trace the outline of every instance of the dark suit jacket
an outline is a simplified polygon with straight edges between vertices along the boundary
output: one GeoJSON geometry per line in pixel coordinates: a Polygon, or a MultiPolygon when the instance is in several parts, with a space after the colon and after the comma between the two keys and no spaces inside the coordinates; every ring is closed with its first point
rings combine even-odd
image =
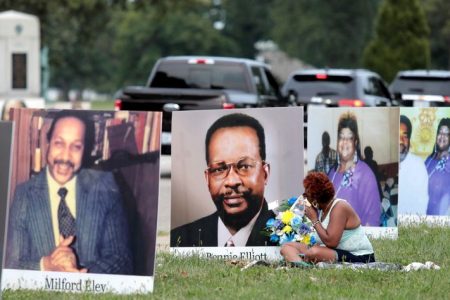
{"type": "MultiPolygon", "coordinates": [[[[215,213],[171,230],[171,240],[170,247],[204,247],[225,246],[223,245],[218,245],[218,240],[217,236],[218,228],[218,219],[219,217],[217,211],[215,213]]],[[[260,233],[265,226],[266,222],[271,218],[275,217],[274,213],[268,210],[268,206],[265,200],[260,213],[255,223],[248,240],[245,246],[272,246],[276,244],[270,243],[269,238],[260,233]]]]}
{"type": "MultiPolygon", "coordinates": [[[[82,169],[77,175],[76,224],[76,241],[73,247],[78,257],[80,265],[87,268],[89,273],[128,274],[132,273],[132,256],[130,248],[128,225],[124,211],[120,193],[111,173],[82,169]]],[[[10,211],[7,241],[6,268],[36,270],[40,270],[40,259],[50,254],[55,249],[55,241],[51,218],[49,195],[45,168],[41,172],[17,187],[10,211]]]]}

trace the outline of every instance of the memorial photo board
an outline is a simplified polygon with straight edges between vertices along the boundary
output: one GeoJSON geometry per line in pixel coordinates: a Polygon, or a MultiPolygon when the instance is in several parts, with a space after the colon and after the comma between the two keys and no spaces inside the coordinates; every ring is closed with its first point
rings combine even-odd
{"type": "Polygon", "coordinates": [[[307,165],[308,171],[313,170],[325,172],[332,181],[336,192],[336,197],[347,200],[358,214],[367,234],[372,237],[385,237],[396,238],[398,233],[397,228],[398,186],[398,130],[399,108],[309,108],[308,113],[308,134],[307,165]]]}
{"type": "Polygon", "coordinates": [[[1,289],[38,289],[46,291],[113,293],[144,293],[153,291],[158,209],[161,112],[151,112],[13,109],[11,116],[15,123],[11,181],[8,204],[7,237],[1,289]]]}
{"type": "Polygon", "coordinates": [[[300,195],[303,191],[302,181],[304,176],[303,121],[303,108],[270,108],[174,112],[172,122],[172,148],[171,251],[176,254],[196,253],[209,257],[228,259],[276,259],[280,257],[278,247],[274,247],[261,232],[269,218],[273,215],[272,210],[284,199],[300,195]]]}
{"type": "MultiPolygon", "coordinates": [[[[0,246],[0,262],[4,261],[3,260],[3,251],[5,227],[5,222],[7,213],[7,209],[6,209],[8,197],[10,174],[11,165],[10,167],[11,158],[12,134],[13,126],[13,122],[0,122],[0,141],[1,139],[0,148],[0,246]]],[[[1,271],[0,273],[0,280],[1,278],[1,271]]]]}
{"type": "Polygon", "coordinates": [[[450,161],[449,157],[450,133],[450,107],[431,107],[427,108],[411,107],[401,107],[400,112],[400,164],[399,199],[399,213],[403,222],[415,221],[424,221],[434,223],[442,223],[449,226],[450,206],[450,161]]]}

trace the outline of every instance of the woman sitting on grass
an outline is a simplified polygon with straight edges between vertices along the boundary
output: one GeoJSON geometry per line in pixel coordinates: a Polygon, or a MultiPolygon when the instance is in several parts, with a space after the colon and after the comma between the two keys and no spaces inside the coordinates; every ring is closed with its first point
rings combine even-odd
{"type": "Polygon", "coordinates": [[[306,197],[313,207],[305,207],[305,214],[311,221],[316,231],[315,236],[317,244],[311,247],[302,243],[294,242],[285,243],[281,248],[281,253],[287,262],[289,262],[300,265],[306,265],[305,262],[350,262],[367,263],[375,261],[374,253],[372,246],[361,225],[360,218],[351,206],[346,200],[334,198],[335,192],[332,182],[328,178],[326,174],[319,172],[311,172],[306,177],[303,182],[306,197]]]}

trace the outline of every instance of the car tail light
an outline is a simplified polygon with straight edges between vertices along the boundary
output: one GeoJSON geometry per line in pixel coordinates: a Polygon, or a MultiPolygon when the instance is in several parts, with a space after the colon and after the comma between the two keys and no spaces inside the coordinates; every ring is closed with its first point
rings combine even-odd
{"type": "Polygon", "coordinates": [[[214,60],[210,59],[189,59],[188,62],[190,64],[214,64],[214,60]]]}
{"type": "Polygon", "coordinates": [[[222,106],[223,109],[233,109],[235,108],[235,104],[231,103],[223,103],[222,106]]]}
{"type": "Polygon", "coordinates": [[[363,107],[364,106],[364,102],[358,99],[342,99],[338,101],[338,105],[341,106],[359,107],[363,107]]]}
{"type": "Polygon", "coordinates": [[[318,73],[317,75],[316,73],[316,79],[323,80],[327,79],[328,75],[327,77],[327,74],[322,73],[318,73]]]}
{"type": "Polygon", "coordinates": [[[450,103],[450,96],[443,96],[445,104],[446,103],[450,103]]]}
{"type": "Polygon", "coordinates": [[[222,108],[225,109],[234,109],[236,107],[234,103],[230,103],[227,96],[224,94],[223,93],[220,97],[221,102],[222,104],[222,108]]]}
{"type": "Polygon", "coordinates": [[[120,99],[116,99],[114,103],[114,110],[116,111],[120,111],[122,108],[122,100],[120,99]]]}

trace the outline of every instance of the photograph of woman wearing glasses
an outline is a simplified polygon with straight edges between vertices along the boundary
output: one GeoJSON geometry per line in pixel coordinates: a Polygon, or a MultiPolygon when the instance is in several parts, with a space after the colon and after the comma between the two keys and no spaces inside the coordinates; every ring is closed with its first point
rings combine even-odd
{"type": "Polygon", "coordinates": [[[338,162],[330,171],[328,175],[333,184],[336,193],[336,197],[346,199],[357,213],[361,220],[363,226],[380,226],[381,205],[381,201],[376,178],[373,172],[367,164],[361,158],[360,141],[356,116],[349,111],[342,114],[339,119],[337,134],[337,140],[338,162]]]}
{"type": "Polygon", "coordinates": [[[428,173],[429,183],[429,199],[427,211],[427,215],[450,215],[450,170],[449,151],[450,141],[449,137],[450,133],[450,118],[442,118],[439,123],[436,134],[436,141],[432,152],[425,161],[425,165],[428,173]]]}
{"type": "MultiPolygon", "coordinates": [[[[274,154],[282,148],[283,143],[279,143],[273,133],[287,127],[285,123],[274,120],[273,115],[278,115],[269,109],[260,109],[257,116],[249,111],[236,112],[217,117],[206,127],[201,144],[203,156],[198,158],[197,164],[204,167],[201,172],[197,169],[196,174],[200,175],[202,185],[196,190],[191,188],[186,189],[186,181],[195,177],[189,176],[194,170],[184,167],[184,181],[173,178],[172,185],[176,188],[182,185],[184,193],[174,192],[172,207],[177,208],[172,214],[171,247],[190,247],[273,246],[268,237],[260,234],[268,219],[274,217],[273,212],[267,207],[274,194],[277,200],[300,194],[297,182],[302,178],[302,171],[296,170],[294,165],[289,167],[288,164],[293,162],[301,166],[301,126],[295,126],[297,138],[290,138],[291,144],[296,151],[286,154],[286,168],[280,174],[280,162],[274,154]],[[178,220],[192,211],[199,210],[206,204],[212,204],[213,210],[208,208],[208,212],[193,218],[193,214],[184,220],[191,220],[183,223],[178,220]],[[273,182],[271,178],[275,170],[275,180],[284,180],[281,189],[282,193],[268,191],[273,182]],[[179,206],[187,201],[190,205],[180,211],[179,206]],[[206,186],[207,194],[202,197],[197,196],[206,186]],[[184,196],[188,193],[194,193],[188,199],[184,196]],[[272,122],[267,122],[272,115],[272,122]],[[178,201],[184,197],[186,201],[178,201]],[[173,225],[178,221],[178,225],[173,225]]],[[[299,111],[277,110],[286,120],[301,120],[299,111]]],[[[175,156],[179,145],[174,139],[173,147],[175,156]]],[[[199,150],[196,144],[191,143],[187,146],[199,150]]],[[[189,120],[198,120],[203,118],[190,116],[189,120]]],[[[178,160],[174,156],[172,164],[178,160]]],[[[183,163],[174,165],[183,167],[183,163]]],[[[172,168],[174,173],[180,171],[172,168]]],[[[189,160],[185,165],[194,160],[189,160]]]]}

